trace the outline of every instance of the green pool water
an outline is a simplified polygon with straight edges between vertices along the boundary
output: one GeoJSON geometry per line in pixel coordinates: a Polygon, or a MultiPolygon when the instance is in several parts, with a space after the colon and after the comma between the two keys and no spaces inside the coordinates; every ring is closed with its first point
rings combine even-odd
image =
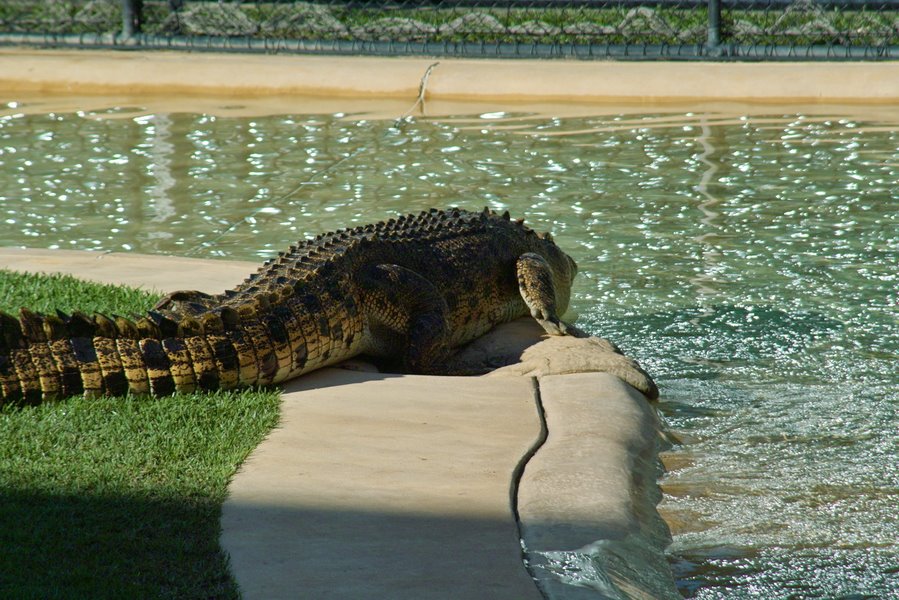
{"type": "MultiPolygon", "coordinates": [[[[667,453],[661,508],[675,535],[669,555],[683,595],[696,598],[899,598],[899,138],[899,121],[850,116],[840,111],[745,113],[727,109],[690,112],[657,108],[648,113],[555,118],[521,110],[417,119],[394,128],[392,121],[359,115],[286,115],[234,118],[200,114],[150,114],[139,106],[80,113],[32,112],[7,97],[0,113],[0,245],[121,251],[262,260],[304,236],[436,206],[507,209],[554,237],[581,265],[572,307],[582,327],[616,342],[654,375],[662,391],[661,413],[681,443],[667,453]]],[[[589,568],[578,576],[589,586],[589,568]]]]}

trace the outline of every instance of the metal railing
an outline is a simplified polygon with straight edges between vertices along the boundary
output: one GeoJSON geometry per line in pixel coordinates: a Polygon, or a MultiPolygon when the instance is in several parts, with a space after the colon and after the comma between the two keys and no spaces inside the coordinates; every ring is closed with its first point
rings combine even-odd
{"type": "Polygon", "coordinates": [[[557,57],[643,59],[768,60],[861,59],[878,60],[899,58],[899,0],[429,0],[412,2],[406,0],[238,1],[134,0],[3,0],[0,4],[0,44],[120,48],[155,48],[255,52],[502,57],[557,57]]]}

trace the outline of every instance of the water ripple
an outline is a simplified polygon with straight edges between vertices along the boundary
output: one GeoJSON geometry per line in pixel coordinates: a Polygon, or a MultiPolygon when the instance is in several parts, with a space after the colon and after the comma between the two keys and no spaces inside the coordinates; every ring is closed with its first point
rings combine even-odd
{"type": "Polygon", "coordinates": [[[572,308],[585,328],[612,339],[656,375],[663,392],[662,413],[681,444],[669,454],[663,510],[675,533],[671,554],[683,592],[693,598],[854,598],[899,596],[899,549],[894,510],[899,498],[897,365],[899,361],[899,126],[833,115],[744,115],[732,112],[630,114],[551,118],[522,110],[410,120],[397,129],[388,121],[340,115],[225,116],[151,113],[140,109],[26,115],[10,104],[0,118],[0,228],[3,244],[257,259],[269,256],[301,237],[435,206],[491,207],[525,217],[537,229],[550,229],[581,266],[572,308]]]}

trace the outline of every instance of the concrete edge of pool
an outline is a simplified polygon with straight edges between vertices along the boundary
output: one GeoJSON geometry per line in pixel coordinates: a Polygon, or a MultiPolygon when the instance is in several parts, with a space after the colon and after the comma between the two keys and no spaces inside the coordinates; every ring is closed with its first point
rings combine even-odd
{"type": "MultiPolygon", "coordinates": [[[[671,537],[655,507],[661,496],[657,485],[660,424],[653,408],[639,392],[608,373],[530,374],[514,367],[481,377],[403,376],[370,371],[327,368],[285,385],[280,423],[246,461],[232,481],[222,517],[222,543],[245,598],[430,598],[563,599],[596,598],[611,590],[628,598],[679,598],[663,551],[671,537]],[[577,586],[579,561],[595,560],[608,578],[607,589],[594,579],[591,589],[577,586]],[[523,544],[531,573],[524,568],[523,544]]],[[[166,290],[194,288],[220,292],[256,268],[254,263],[70,251],[0,248],[0,268],[34,272],[63,272],[91,280],[166,290]]],[[[534,323],[524,319],[507,325],[484,343],[513,347],[512,354],[540,339],[534,323]]]]}
{"type": "MultiPolygon", "coordinates": [[[[530,59],[441,59],[428,81],[427,94],[429,99],[583,102],[623,101],[638,102],[705,101],[894,103],[899,97],[899,61],[867,62],[711,62],[534,60],[530,59]]],[[[307,95],[333,97],[417,98],[421,76],[438,59],[277,55],[159,51],[56,50],[0,47],[0,89],[10,91],[110,94],[211,94],[225,96],[307,95]]]]}

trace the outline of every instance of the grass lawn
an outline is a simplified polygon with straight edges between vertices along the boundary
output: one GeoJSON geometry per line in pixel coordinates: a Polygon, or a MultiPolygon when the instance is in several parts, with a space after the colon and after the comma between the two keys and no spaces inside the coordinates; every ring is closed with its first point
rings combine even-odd
{"type": "MultiPolygon", "coordinates": [[[[179,598],[238,598],[238,592],[219,544],[219,519],[228,481],[240,463],[278,421],[279,392],[275,390],[246,390],[237,392],[185,394],[160,399],[123,397],[88,400],[77,398],[36,406],[0,408],[0,598],[179,598]]],[[[141,312],[157,300],[151,293],[117,287],[85,283],[70,277],[21,275],[0,270],[0,309],[14,314],[21,305],[41,312],[78,309],[128,315],[141,312]]]]}

